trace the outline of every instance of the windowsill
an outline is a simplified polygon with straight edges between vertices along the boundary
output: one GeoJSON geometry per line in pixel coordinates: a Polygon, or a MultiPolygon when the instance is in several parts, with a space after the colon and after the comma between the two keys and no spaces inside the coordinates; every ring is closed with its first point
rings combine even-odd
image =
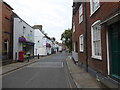
{"type": "Polygon", "coordinates": [[[102,60],[102,57],[100,56],[90,56],[95,59],[102,60]]]}
{"type": "Polygon", "coordinates": [[[85,53],[82,51],[80,51],[80,53],[85,53]]]}
{"type": "Polygon", "coordinates": [[[99,6],[95,11],[91,13],[92,14],[88,17],[91,17],[99,10],[100,6],[99,6]]]}
{"type": "Polygon", "coordinates": [[[80,51],[80,53],[83,53],[85,51],[80,51]]]}
{"type": "Polygon", "coordinates": [[[80,25],[83,21],[80,21],[82,22],[79,22],[80,25]]]}

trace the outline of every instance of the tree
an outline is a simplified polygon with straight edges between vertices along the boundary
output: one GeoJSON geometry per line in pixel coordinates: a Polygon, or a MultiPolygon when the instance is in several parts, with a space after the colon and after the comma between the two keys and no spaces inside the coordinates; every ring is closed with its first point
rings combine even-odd
{"type": "Polygon", "coordinates": [[[72,30],[70,29],[65,30],[62,34],[61,37],[62,42],[68,47],[71,52],[72,50],[72,30]]]}

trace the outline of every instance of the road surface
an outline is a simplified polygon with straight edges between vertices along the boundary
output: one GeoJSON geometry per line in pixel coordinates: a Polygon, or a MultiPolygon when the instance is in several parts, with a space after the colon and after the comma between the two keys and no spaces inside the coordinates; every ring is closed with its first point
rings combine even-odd
{"type": "Polygon", "coordinates": [[[59,53],[40,59],[35,63],[23,68],[8,74],[2,77],[2,81],[3,85],[2,83],[3,88],[74,88],[76,87],[69,73],[68,69],[66,65],[66,61],[65,61],[67,57],[67,53],[63,52],[61,53],[59,53]]]}

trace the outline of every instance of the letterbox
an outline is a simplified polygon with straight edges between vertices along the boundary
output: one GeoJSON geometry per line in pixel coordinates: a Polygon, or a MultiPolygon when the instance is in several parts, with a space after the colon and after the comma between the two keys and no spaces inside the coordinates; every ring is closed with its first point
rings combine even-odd
{"type": "Polygon", "coordinates": [[[19,53],[19,61],[23,61],[24,59],[24,53],[25,52],[21,51],[19,53]]]}

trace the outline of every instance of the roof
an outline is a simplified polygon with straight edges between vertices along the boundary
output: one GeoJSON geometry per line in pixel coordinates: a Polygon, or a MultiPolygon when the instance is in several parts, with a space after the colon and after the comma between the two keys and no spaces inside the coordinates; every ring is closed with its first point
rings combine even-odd
{"type": "Polygon", "coordinates": [[[14,18],[18,18],[29,26],[33,29],[34,29],[34,28],[22,19],[14,12],[13,11],[13,16],[14,18]]]}
{"type": "Polygon", "coordinates": [[[14,10],[11,6],[4,1],[3,2],[4,4],[8,6],[11,10],[14,10]]]}

